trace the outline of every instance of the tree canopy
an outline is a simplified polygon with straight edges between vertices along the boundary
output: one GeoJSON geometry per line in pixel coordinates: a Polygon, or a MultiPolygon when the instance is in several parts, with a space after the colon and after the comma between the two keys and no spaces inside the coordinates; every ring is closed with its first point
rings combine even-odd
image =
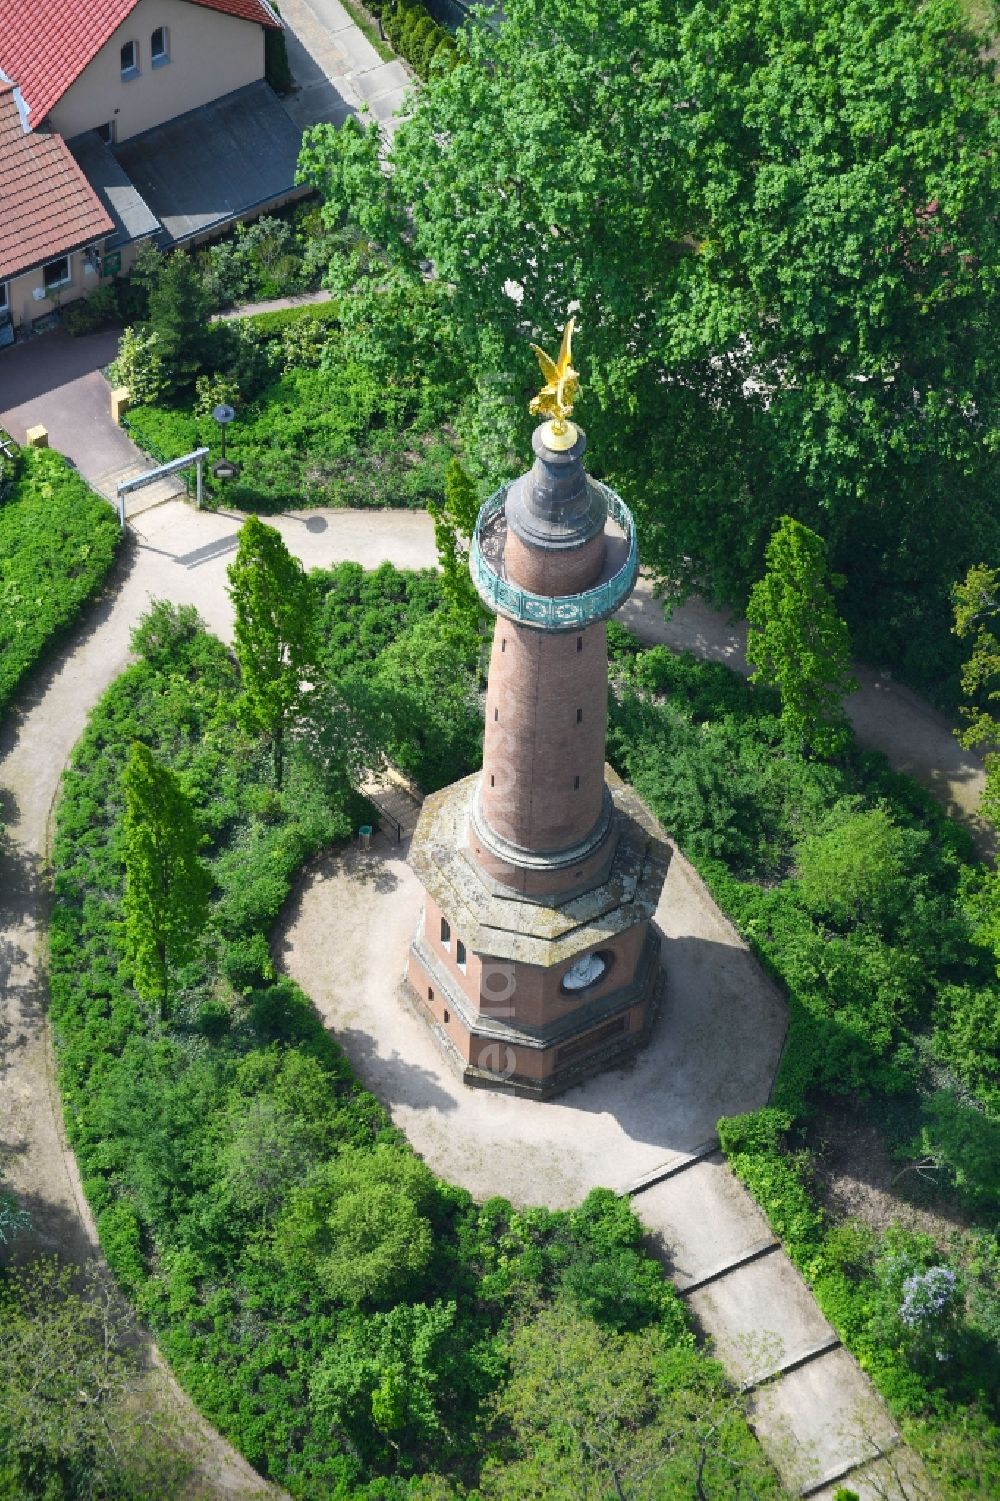
{"type": "Polygon", "coordinates": [[[163,1016],[167,1010],[171,973],[194,956],[198,939],[207,924],[211,876],[197,854],[201,841],[191,805],[174,771],[159,761],[144,743],[134,742],[121,780],[125,806],[122,833],[122,857],[125,869],[123,908],[126,949],[133,967],[136,988],[146,1000],[157,1004],[163,1016]]]}
{"type": "MultiPolygon", "coordinates": [[[[1000,531],[990,500],[996,486],[998,435],[998,129],[992,73],[954,0],[702,0],[696,4],[643,0],[612,13],[596,0],[509,0],[503,25],[468,24],[459,32],[460,65],[431,79],[396,132],[384,173],[374,126],[315,127],[306,138],[300,169],[325,197],[327,222],[355,221],[366,238],[368,286],[421,281],[421,263],[431,262],[445,290],[435,304],[458,354],[454,387],[496,432],[493,444],[466,457],[490,468],[515,439],[523,452],[534,371],[528,339],[548,342],[577,303],[585,393],[580,412],[594,456],[639,510],[646,557],[674,584],[743,605],[776,518],[787,512],[821,532],[848,583],[845,605],[861,649],[932,683],[957,657],[945,626],[950,584],[1000,531]]],[[[364,273],[339,267],[334,279],[363,299],[364,273]]]]}
{"type": "Polygon", "coordinates": [[[841,699],[858,685],[850,674],[850,646],[847,628],[835,611],[832,589],[841,586],[844,579],[828,573],[824,540],[814,532],[788,517],[782,517],[766,549],[767,572],[752,588],[748,609],[749,632],[746,651],[748,662],[755,668],[751,681],[762,681],[779,688],[782,724],[800,737],[804,745],[819,754],[836,755],[848,745],[850,734],[841,699]]]}
{"type": "Polygon", "coordinates": [[[314,595],[300,563],[290,555],[279,533],[251,515],[241,528],[236,558],[229,568],[230,592],[235,612],[234,637],[243,680],[242,717],[247,728],[268,734],[272,742],[276,786],[282,787],[285,735],[305,705],[307,681],[317,679],[319,650],[314,595]]]}

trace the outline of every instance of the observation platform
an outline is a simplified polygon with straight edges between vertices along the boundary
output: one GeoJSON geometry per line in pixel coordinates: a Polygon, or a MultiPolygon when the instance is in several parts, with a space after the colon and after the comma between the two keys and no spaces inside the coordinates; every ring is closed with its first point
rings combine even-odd
{"type": "Polygon", "coordinates": [[[522,625],[548,631],[578,631],[614,615],[630,595],[638,577],[639,559],[635,526],[631,511],[613,490],[589,478],[587,483],[601,494],[606,504],[608,516],[604,565],[601,576],[591,588],[580,593],[553,596],[536,594],[513,583],[506,575],[505,562],[507,531],[506,503],[510,485],[503,486],[484,503],[477,519],[470,555],[470,571],[476,590],[489,610],[522,625]]]}

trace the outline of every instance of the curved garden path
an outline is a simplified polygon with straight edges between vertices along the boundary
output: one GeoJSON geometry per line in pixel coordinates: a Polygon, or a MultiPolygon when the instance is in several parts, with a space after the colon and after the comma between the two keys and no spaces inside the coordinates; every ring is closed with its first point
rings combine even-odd
{"type": "MultiPolygon", "coordinates": [[[[8,833],[0,885],[3,1070],[0,1136],[8,1180],[33,1215],[33,1247],[82,1260],[98,1253],[97,1239],[62,1128],[45,1013],[45,934],[48,905],[47,857],[51,815],[64,766],[98,696],[127,663],[130,629],[157,596],[196,606],[212,629],[227,637],[232,627],[225,578],[241,518],[229,513],[200,513],[174,499],[137,515],[109,591],[52,664],[37,674],[0,729],[0,791],[8,833]]],[[[715,1158],[691,1159],[719,1112],[763,1102],[783,1027],[772,989],[680,859],[672,875],[673,916],[664,914],[687,995],[706,997],[707,1014],[690,1017],[688,1099],[666,1098],[669,1075],[657,1074],[657,1052],[636,1067],[624,1106],[598,1081],[582,1122],[578,1106],[547,1105],[556,1136],[536,1143],[532,1173],[520,1173],[518,1134],[473,1154],[475,1188],[561,1203],[598,1181],[637,1191],[637,1209],[660,1239],[681,1281],[687,1256],[689,1284],[719,1270],[702,1264],[707,1247],[684,1246],[685,1227],[705,1222],[707,1192],[716,1213],[733,1186],[715,1158]],[[713,1054],[704,1041],[725,1031],[710,1002],[720,982],[723,996],[739,1002],[748,1023],[756,1016],[759,1071],[748,1075],[738,1051],[725,1050],[718,1094],[700,1089],[697,1063],[713,1054]],[[559,1115],[594,1132],[594,1149],[581,1154],[577,1128],[564,1138],[559,1115]],[[645,1106],[635,1086],[645,1079],[651,1097],[645,1106]],[[662,1175],[674,1163],[685,1166],[684,1176],[662,1175]],[[577,1144],[555,1159],[560,1140],[577,1144]]],[[[980,769],[957,751],[946,722],[895,685],[870,677],[850,705],[863,735],[889,750],[895,763],[919,772],[955,808],[971,810],[980,769]]],[[[386,560],[412,567],[434,563],[433,537],[428,517],[410,512],[311,511],[275,519],[288,544],[308,567],[351,558],[369,568],[386,560]]],[[[380,1090],[430,1160],[459,1179],[470,1176],[456,1147],[458,1120],[428,1062],[412,1071],[413,1108],[399,1104],[410,1059],[405,1067],[382,1071],[380,1090]]],[[[773,1305],[751,1268],[769,1266],[778,1276],[774,1297],[801,1311],[801,1325],[787,1332],[793,1351],[829,1340],[814,1307],[779,1254],[752,1261],[738,1285],[704,1296],[706,1327],[739,1329],[753,1309],[773,1305]]],[[[648,592],[640,590],[625,618],[641,635],[740,666],[742,636],[723,617],[695,602],[665,621],[648,592]]],[[[271,1491],[204,1422],[165,1372],[159,1399],[190,1436],[199,1456],[199,1481],[220,1496],[264,1494],[271,1491]]],[[[780,1411],[780,1385],[770,1384],[758,1400],[762,1430],[826,1432],[824,1391],[812,1388],[798,1366],[798,1392],[789,1412],[780,1411]]],[[[288,932],[289,961],[332,1021],[332,1001],[315,954],[314,933],[327,925],[295,922],[288,932]]],[[[386,900],[397,902],[399,934],[409,930],[414,889],[405,864],[388,860],[386,900]]],[[[379,1073],[380,1041],[375,1034],[364,1043],[344,1037],[363,1073],[379,1073]]],[[[394,976],[381,974],[365,935],[353,958],[374,970],[370,993],[393,994],[394,976]]],[[[743,1203],[733,1222],[739,1261],[754,1220],[754,1207],[743,1203]]],[[[508,1114],[522,1104],[477,1095],[468,1108],[482,1113],[489,1102],[508,1114]]],[[[881,1406],[863,1383],[859,1389],[877,1430],[884,1427],[881,1406]]],[[[323,878],[302,891],[303,913],[325,893],[323,878]]],[[[851,1364],[843,1351],[832,1351],[841,1385],[851,1364]]],[[[336,860],[328,879],[343,879],[336,860]]],[[[377,951],[388,962],[388,944],[377,951]]]]}

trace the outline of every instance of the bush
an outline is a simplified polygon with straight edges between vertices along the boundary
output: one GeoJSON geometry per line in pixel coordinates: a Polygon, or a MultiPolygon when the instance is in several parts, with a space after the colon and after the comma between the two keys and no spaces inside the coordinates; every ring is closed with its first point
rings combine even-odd
{"type": "MultiPolygon", "coordinates": [[[[266,513],[301,505],[422,506],[441,491],[454,440],[444,425],[443,393],[414,368],[399,382],[345,347],[336,304],[319,305],[233,320],[213,327],[206,343],[212,375],[199,377],[208,386],[234,385],[243,395],[237,419],[227,433],[227,452],[241,464],[244,473],[233,483],[206,481],[207,494],[247,509],[266,513]]],[[[205,412],[205,403],[186,399],[183,405],[138,404],[129,412],[127,424],[138,445],[158,458],[173,458],[201,444],[219,452],[219,428],[205,412]]]]}
{"type": "Polygon", "coordinates": [[[133,404],[153,403],[160,399],[167,387],[158,333],[126,326],[121,336],[116,357],[107,370],[111,386],[127,388],[133,404]]]}
{"type": "Polygon", "coordinates": [[[286,41],[283,27],[276,29],[268,27],[264,33],[265,67],[265,80],[277,94],[287,94],[293,89],[294,81],[288,61],[286,41]]]}
{"type": "MultiPolygon", "coordinates": [[[[238,729],[239,672],[223,644],[205,633],[193,611],[160,603],[133,634],[137,659],[96,706],[64,780],[54,845],[55,897],[50,933],[52,1015],[68,1129],[113,1263],[156,1332],[162,1350],[196,1401],[253,1463],[297,1496],[402,1494],[409,1477],[429,1469],[465,1480],[477,1472],[488,1400],[505,1378],[503,1330],[512,1311],[571,1297],[606,1328],[658,1329],[665,1344],[691,1354],[693,1379],[702,1369],[680,1300],[641,1249],[641,1230],[627,1202],[596,1194],[572,1214],[473,1204],[467,1194],[436,1179],[409,1150],[380,1104],[357,1083],[342,1052],[296,984],[271,974],[266,936],[304,859],[356,823],[345,776],[336,797],[302,741],[290,748],[286,791],[269,787],[266,750],[238,729]],[[152,1015],[131,989],[121,959],[120,771],[136,736],[183,777],[205,837],[218,893],[209,943],[175,982],[166,1021],[152,1015]]],[[[339,629],[370,612],[373,630],[360,634],[353,661],[376,660],[385,651],[376,600],[387,599],[396,620],[436,610],[440,583],[430,574],[409,580],[389,569],[368,579],[348,567],[317,579],[331,662],[349,655],[339,629]]]]}
{"type": "Polygon", "coordinates": [[[116,556],[122,535],[113,508],[87,485],[55,451],[27,449],[19,457],[16,476],[6,503],[0,506],[0,712],[6,707],[17,688],[57,638],[76,621],[85,605],[100,591],[116,556]]]}
{"type": "Polygon", "coordinates": [[[428,77],[432,60],[439,56],[453,60],[455,56],[454,43],[447,30],[438,24],[423,5],[413,0],[401,0],[390,10],[383,6],[383,23],[387,38],[396,51],[407,60],[420,77],[428,77]]]}
{"type": "Polygon", "coordinates": [[[101,286],[88,296],[68,304],[63,311],[63,326],[71,336],[85,335],[118,322],[120,315],[119,301],[115,285],[110,283],[101,286]]]}

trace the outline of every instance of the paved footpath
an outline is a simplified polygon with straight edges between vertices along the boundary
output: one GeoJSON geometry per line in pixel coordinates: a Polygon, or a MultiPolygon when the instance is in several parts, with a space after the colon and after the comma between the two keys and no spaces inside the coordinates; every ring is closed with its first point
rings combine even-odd
{"type": "Polygon", "coordinates": [[[319,122],[341,124],[348,115],[367,110],[389,138],[395,127],[394,116],[414,83],[413,75],[400,58],[384,61],[338,0],[282,0],[281,8],[291,69],[296,83],[296,92],[283,102],[292,119],[302,128],[319,122]]]}
{"type": "MultiPolygon", "coordinates": [[[[457,1089],[423,1030],[398,1007],[396,985],[419,904],[419,890],[399,851],[377,850],[372,859],[336,855],[305,884],[284,936],[285,960],[334,1027],[355,1064],[433,1166],[476,1192],[556,1204],[576,1202],[595,1183],[628,1191],[672,1275],[733,1374],[752,1388],[757,1430],[791,1485],[829,1501],[835,1476],[847,1469],[864,1500],[884,1494],[875,1470],[856,1468],[894,1437],[884,1407],[830,1330],[754,1206],[711,1148],[715,1119],[765,1102],[784,1031],[784,1004],[686,863],[676,855],[660,913],[669,986],[667,1007],[650,1050],[633,1064],[543,1106],[457,1089]],[[341,910],[353,944],[324,955],[331,901],[341,910]]],[[[197,513],[186,503],[170,499],[133,516],[128,548],[106,600],[94,607],[58,662],[38,673],[0,729],[0,802],[10,838],[0,857],[3,1089],[0,1093],[0,1139],[9,1180],[33,1214],[36,1247],[81,1259],[97,1253],[97,1240],[63,1133],[47,1027],[44,965],[49,821],[63,768],[95,701],[127,662],[130,630],[154,597],[194,604],[220,635],[232,633],[225,575],[242,518],[235,513],[197,513]]],[[[0,369],[0,421],[20,437],[19,427],[40,420],[93,483],[138,465],[142,457],[107,418],[101,338],[65,342],[57,335],[9,353],[0,369]]],[[[958,750],[946,721],[885,678],[867,673],[848,707],[860,734],[969,818],[983,777],[978,763],[958,750]]],[[[290,548],[310,567],[351,558],[370,568],[387,559],[407,568],[434,564],[433,532],[427,516],[411,512],[304,511],[274,519],[290,548]]],[[[640,588],[623,617],[642,636],[744,669],[740,628],[696,601],[665,620],[647,588],[640,588]]],[[[198,1457],[200,1482],[221,1497],[274,1493],[203,1421],[162,1368],[150,1398],[179,1419],[198,1457]]],[[[906,1467],[914,1461],[898,1448],[891,1462],[906,1467]]]]}
{"type": "MultiPolygon", "coordinates": [[[[477,1191],[551,1203],[574,1203],[596,1182],[636,1193],[636,1206],[731,1369],[743,1378],[743,1348],[754,1348],[764,1309],[773,1327],[766,1353],[772,1368],[750,1370],[751,1380],[793,1363],[796,1369],[758,1389],[756,1422],[785,1473],[802,1485],[862,1458],[891,1432],[881,1404],[843,1350],[817,1351],[832,1338],[782,1252],[774,1250],[741,1266],[763,1239],[758,1213],[716,1158],[701,1155],[719,1114],[752,1108],[765,1101],[784,1032],[784,1003],[685,862],[676,855],[661,914],[670,994],[655,1044],[638,1062],[545,1106],[461,1090],[445,1075],[430,1041],[397,1006],[395,989],[419,902],[419,892],[399,850],[360,866],[353,855],[340,856],[302,892],[301,911],[286,934],[288,968],[301,978],[359,1068],[434,1166],[477,1191]],[[354,943],[324,957],[330,901],[339,906],[354,943]],[[699,1225],[722,1227],[699,1242],[699,1225]]],[[[224,580],[242,518],[228,513],[196,513],[186,502],[170,501],[138,515],[112,591],[90,614],[59,661],[38,674],[0,729],[0,781],[9,831],[0,901],[4,922],[4,1088],[0,1097],[0,1139],[8,1155],[8,1179],[32,1212],[38,1247],[81,1257],[97,1251],[96,1236],[63,1135],[45,1018],[44,951],[49,823],[63,768],[96,699],[127,663],[130,630],[154,597],[195,604],[213,630],[229,637],[232,620],[224,580]]],[[[285,515],[275,524],[308,567],[351,558],[370,568],[389,558],[406,567],[434,561],[432,529],[423,514],[332,511],[285,515]]],[[[201,1470],[221,1496],[265,1490],[174,1388],[172,1399],[206,1456],[201,1470]]]]}

